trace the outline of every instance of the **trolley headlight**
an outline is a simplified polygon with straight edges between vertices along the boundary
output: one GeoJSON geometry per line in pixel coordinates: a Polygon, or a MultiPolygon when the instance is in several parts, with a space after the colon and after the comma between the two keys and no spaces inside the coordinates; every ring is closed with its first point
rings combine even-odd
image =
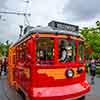
{"type": "Polygon", "coordinates": [[[68,78],[72,78],[74,75],[74,71],[71,69],[66,70],[66,73],[65,73],[68,78]]]}

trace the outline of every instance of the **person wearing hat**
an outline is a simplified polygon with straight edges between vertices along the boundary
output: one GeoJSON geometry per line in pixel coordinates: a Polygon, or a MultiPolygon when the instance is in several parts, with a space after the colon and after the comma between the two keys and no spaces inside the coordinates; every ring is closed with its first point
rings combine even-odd
{"type": "Polygon", "coordinates": [[[66,62],[67,60],[67,50],[65,46],[65,41],[62,40],[60,46],[60,50],[59,59],[60,57],[59,62],[66,62]]]}

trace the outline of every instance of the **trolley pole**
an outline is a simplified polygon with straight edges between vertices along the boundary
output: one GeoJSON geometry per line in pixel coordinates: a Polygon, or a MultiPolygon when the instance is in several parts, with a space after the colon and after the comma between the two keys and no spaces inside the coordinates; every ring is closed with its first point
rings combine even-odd
{"type": "Polygon", "coordinates": [[[17,12],[12,12],[0,11],[1,14],[9,14],[18,15],[27,16],[31,16],[31,14],[29,13],[17,12]]]}
{"type": "MultiPolygon", "coordinates": [[[[8,11],[10,12],[4,11],[0,11],[0,14],[8,14],[13,15],[24,16],[25,20],[26,19],[28,25],[29,23],[27,16],[31,16],[31,14],[29,13],[17,12],[12,12],[8,11]]],[[[22,36],[23,25],[18,26],[20,27],[20,31],[19,38],[23,37],[22,36]]]]}

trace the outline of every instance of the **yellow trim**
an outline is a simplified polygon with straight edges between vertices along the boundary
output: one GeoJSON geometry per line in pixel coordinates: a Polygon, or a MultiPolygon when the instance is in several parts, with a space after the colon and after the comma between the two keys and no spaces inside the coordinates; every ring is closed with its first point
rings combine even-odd
{"type": "Polygon", "coordinates": [[[40,69],[39,68],[38,73],[42,74],[46,74],[50,77],[52,77],[56,79],[64,79],[65,77],[65,75],[64,74],[66,69],[64,68],[60,69],[40,69]]]}
{"type": "Polygon", "coordinates": [[[30,79],[30,69],[28,68],[23,68],[23,71],[27,78],[30,79]]]}
{"type": "Polygon", "coordinates": [[[18,66],[16,67],[22,71],[20,71],[21,73],[26,75],[27,79],[30,79],[30,68],[28,67],[18,67],[18,66]]]}
{"type": "Polygon", "coordinates": [[[13,64],[13,60],[14,60],[13,56],[16,55],[15,51],[15,47],[11,47],[13,48],[9,48],[9,52],[8,61],[8,80],[10,84],[10,85],[14,86],[16,83],[15,79],[14,81],[15,76],[14,75],[14,69],[15,71],[14,67],[15,69],[15,64],[13,64]]]}
{"type": "MultiPolygon", "coordinates": [[[[65,79],[66,78],[65,74],[66,68],[61,68],[57,69],[39,69],[37,72],[40,74],[46,74],[50,77],[52,77],[56,79],[65,79]]],[[[74,72],[74,78],[77,77],[79,77],[81,75],[77,73],[77,68],[72,68],[74,72]]],[[[84,68],[83,69],[84,71],[84,68]]]]}
{"type": "Polygon", "coordinates": [[[67,38],[65,39],[69,38],[73,40],[85,41],[79,37],[70,35],[61,34],[57,35],[53,34],[47,34],[41,33],[43,34],[32,34],[33,38],[34,37],[37,35],[40,37],[55,37],[55,36],[59,38],[67,38]]]}

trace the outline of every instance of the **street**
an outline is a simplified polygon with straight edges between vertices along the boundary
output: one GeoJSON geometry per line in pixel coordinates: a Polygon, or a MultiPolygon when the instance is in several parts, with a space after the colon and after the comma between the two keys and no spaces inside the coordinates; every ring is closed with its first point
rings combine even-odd
{"type": "Polygon", "coordinates": [[[8,80],[7,82],[6,76],[2,76],[4,77],[1,77],[0,82],[0,100],[22,100],[21,96],[16,92],[15,88],[11,87],[8,85],[8,80]]]}
{"type": "MultiPolygon", "coordinates": [[[[23,100],[21,96],[16,92],[15,88],[9,86],[8,83],[6,76],[2,76],[4,77],[1,77],[0,82],[0,100],[23,100]]],[[[89,92],[86,96],[86,100],[100,100],[100,88],[99,84],[100,86],[100,81],[99,77],[96,77],[95,81],[95,85],[92,85],[92,91],[91,89],[90,94],[89,92]]],[[[87,76],[88,81],[90,82],[89,78],[91,77],[87,76]]]]}

